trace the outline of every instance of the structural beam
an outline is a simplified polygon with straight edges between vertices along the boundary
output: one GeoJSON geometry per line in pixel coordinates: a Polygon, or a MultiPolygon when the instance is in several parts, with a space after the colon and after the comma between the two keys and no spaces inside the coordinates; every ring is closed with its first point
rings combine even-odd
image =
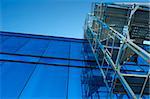
{"type": "MultiPolygon", "coordinates": [[[[146,62],[150,63],[150,54],[140,47],[138,46],[134,43],[129,38],[124,36],[120,33],[111,27],[110,28],[107,24],[100,20],[96,17],[92,15],[89,15],[90,18],[87,18],[91,20],[87,22],[86,29],[85,31],[86,37],[89,42],[95,57],[96,61],[97,62],[99,67],[101,67],[101,64],[100,65],[99,60],[97,54],[99,54],[96,50],[96,49],[94,50],[95,47],[93,47],[92,42],[93,39],[95,43],[94,44],[96,43],[96,45],[95,45],[97,49],[101,49],[104,55],[104,58],[108,64],[110,64],[117,77],[118,77],[121,83],[125,89],[129,96],[130,97],[134,99],[136,99],[137,98],[135,94],[131,88],[128,83],[125,79],[124,76],[129,76],[142,77],[147,78],[147,75],[126,74],[120,73],[120,68],[117,67],[120,67],[120,63],[119,65],[121,54],[124,48],[128,47],[129,48],[135,53],[143,58],[146,62]],[[107,44],[105,45],[102,44],[100,39],[96,36],[98,36],[91,27],[92,27],[91,25],[92,23],[89,24],[88,22],[94,22],[92,21],[96,22],[95,21],[99,24],[101,29],[104,29],[108,31],[104,34],[111,38],[116,38],[122,42],[122,46],[120,48],[119,54],[117,58],[116,63],[114,63],[111,53],[109,52],[107,48],[107,44]]],[[[101,71],[104,79],[106,83],[107,84],[108,84],[106,80],[105,79],[107,75],[105,75],[104,70],[101,68],[100,69],[101,71]]],[[[138,5],[133,11],[132,14],[138,9],[138,5]]],[[[145,90],[143,89],[145,85],[143,85],[142,91],[145,90]]],[[[112,90],[110,86],[110,91],[112,90]]],[[[114,47],[109,47],[112,48],[114,47]]],[[[146,79],[145,82],[147,81],[146,79]]],[[[142,92],[141,93],[142,95],[142,92]]]]}

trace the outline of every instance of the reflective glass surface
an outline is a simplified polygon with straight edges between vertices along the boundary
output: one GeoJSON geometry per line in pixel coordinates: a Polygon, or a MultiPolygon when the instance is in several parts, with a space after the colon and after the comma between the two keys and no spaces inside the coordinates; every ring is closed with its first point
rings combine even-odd
{"type": "Polygon", "coordinates": [[[82,97],[82,82],[81,77],[83,67],[84,68],[88,68],[90,64],[91,65],[95,63],[94,59],[92,62],[89,58],[85,58],[85,55],[83,47],[84,43],[88,43],[84,41],[85,40],[66,38],[58,37],[50,37],[24,34],[4,32],[0,32],[1,41],[0,62],[2,78],[2,82],[1,86],[2,90],[2,98],[5,99],[13,98],[16,99],[18,98],[23,99],[30,99],[34,98],[47,99],[81,99],[82,97]]]}

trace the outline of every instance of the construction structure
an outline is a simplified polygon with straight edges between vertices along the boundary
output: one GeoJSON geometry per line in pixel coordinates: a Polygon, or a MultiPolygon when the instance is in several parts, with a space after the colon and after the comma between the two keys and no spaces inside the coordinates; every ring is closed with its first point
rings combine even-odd
{"type": "MultiPolygon", "coordinates": [[[[144,44],[144,41],[150,41],[150,20],[149,16],[150,12],[150,8],[149,5],[133,4],[125,3],[127,4],[119,3],[114,4],[106,3],[93,3],[92,6],[91,13],[88,14],[85,23],[84,31],[85,39],[87,39],[94,55],[97,65],[93,66],[98,69],[96,71],[92,69],[91,70],[87,69],[83,70],[83,75],[82,77],[84,90],[84,94],[83,99],[99,99],[102,97],[113,99],[128,99],[126,98],[135,99],[146,99],[150,98],[150,50],[149,45],[144,44]]],[[[86,46],[84,50],[87,50],[86,46]]]]}
{"type": "Polygon", "coordinates": [[[136,4],[125,4],[117,3],[119,4],[101,3],[93,3],[91,11],[87,16],[84,27],[84,39],[80,39],[38,35],[0,31],[0,59],[1,81],[0,87],[1,99],[149,99],[150,97],[150,45],[143,43],[150,40],[150,33],[149,28],[150,22],[149,17],[150,7],[146,5],[136,4]]]}

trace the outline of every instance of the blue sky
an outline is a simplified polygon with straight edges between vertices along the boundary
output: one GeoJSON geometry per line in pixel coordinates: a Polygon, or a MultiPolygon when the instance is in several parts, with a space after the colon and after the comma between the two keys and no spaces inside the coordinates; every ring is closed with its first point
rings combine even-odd
{"type": "MultiPolygon", "coordinates": [[[[88,12],[90,12],[91,2],[97,1],[108,2],[120,2],[121,0],[2,0],[2,15],[2,30],[5,31],[16,32],[25,33],[38,34],[56,36],[70,37],[77,38],[83,38],[83,28],[85,17],[88,12]]],[[[142,2],[142,1],[146,2],[147,1],[148,3],[148,0],[132,0],[133,1],[142,2]]],[[[122,0],[128,2],[129,0],[122,0]]]]}

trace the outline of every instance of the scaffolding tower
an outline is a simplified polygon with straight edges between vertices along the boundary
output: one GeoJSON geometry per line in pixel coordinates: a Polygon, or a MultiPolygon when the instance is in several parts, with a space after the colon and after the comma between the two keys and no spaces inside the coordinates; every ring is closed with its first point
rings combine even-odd
{"type": "MultiPolygon", "coordinates": [[[[103,3],[92,3],[92,11],[87,16],[86,21],[85,19],[84,34],[85,38],[89,43],[91,49],[95,58],[97,65],[95,65],[95,69],[87,69],[83,71],[83,75],[82,77],[84,89],[84,97],[82,98],[88,99],[91,97],[97,97],[93,99],[99,99],[100,88],[101,86],[106,86],[106,93],[109,93],[104,97],[111,98],[116,97],[120,99],[120,97],[126,96],[129,98],[138,99],[145,98],[143,97],[149,98],[150,92],[150,50],[150,46],[143,43],[145,41],[150,41],[150,22],[149,20],[150,8],[148,5],[134,4],[125,4],[117,3],[119,4],[103,3]],[[101,71],[101,75],[97,74],[101,71]],[[106,85],[102,85],[103,82],[106,85]]],[[[87,47],[84,48],[87,50],[87,47]]]]}

